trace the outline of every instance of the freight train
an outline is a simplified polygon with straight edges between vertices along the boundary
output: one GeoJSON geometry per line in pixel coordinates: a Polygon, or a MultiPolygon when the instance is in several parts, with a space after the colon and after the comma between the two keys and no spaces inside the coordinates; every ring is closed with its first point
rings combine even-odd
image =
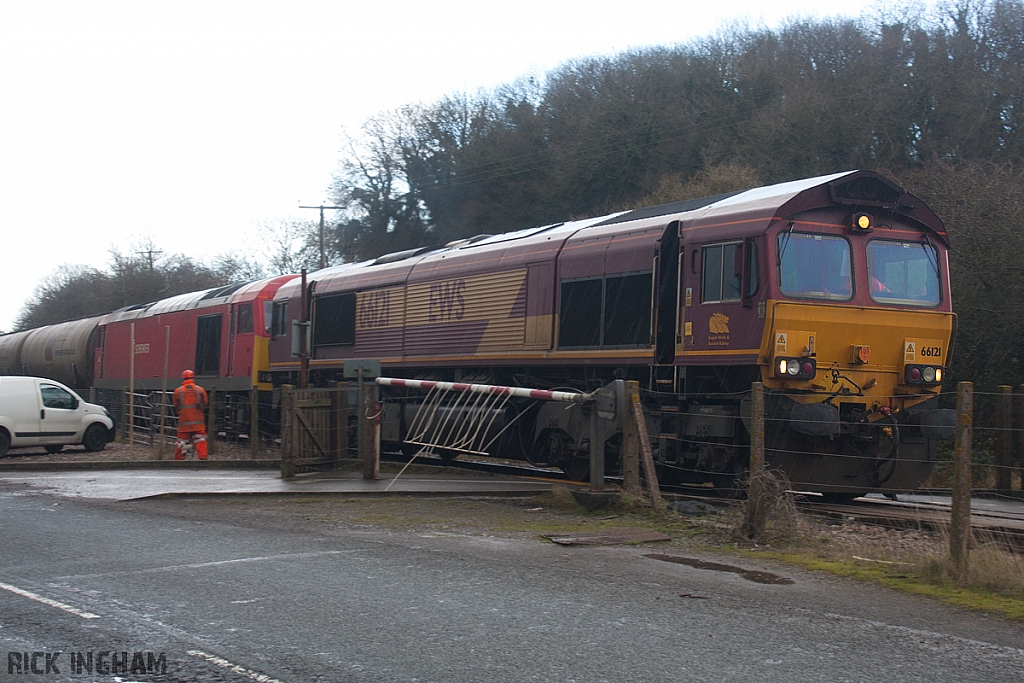
{"type": "MultiPolygon", "coordinates": [[[[766,462],[787,474],[795,487],[840,497],[917,488],[929,475],[937,456],[937,441],[952,435],[952,413],[937,403],[955,332],[949,281],[947,233],[942,223],[923,202],[878,173],[854,171],[493,235],[485,234],[439,247],[426,247],[254,285],[263,304],[244,386],[266,389],[269,396],[306,373],[312,386],[344,379],[345,362],[379,360],[383,376],[591,392],[620,379],[639,381],[655,461],[664,482],[711,483],[724,490],[733,489],[749,458],[751,384],[760,381],[766,390],[766,462]]],[[[591,447],[601,448],[610,472],[621,462],[622,434],[614,429],[594,445],[580,406],[511,400],[501,406],[498,423],[506,425],[498,453],[585,476],[591,447]]],[[[111,366],[108,355],[129,356],[107,328],[127,320],[127,310],[100,321],[91,383],[124,384],[124,368],[111,366]]],[[[383,439],[401,443],[424,400],[416,393],[385,393],[383,439]]],[[[182,361],[200,364],[202,332],[172,343],[182,361]]],[[[222,320],[220,333],[230,338],[234,313],[222,320]]],[[[204,317],[193,311],[186,320],[198,331],[204,317]]],[[[231,366],[222,347],[215,373],[231,366]]],[[[0,337],[0,372],[5,371],[5,339],[0,337]]]]}

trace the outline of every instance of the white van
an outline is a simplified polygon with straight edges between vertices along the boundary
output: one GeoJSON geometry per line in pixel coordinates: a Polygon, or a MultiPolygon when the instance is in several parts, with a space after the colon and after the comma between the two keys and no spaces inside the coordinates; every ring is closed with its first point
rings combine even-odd
{"type": "Polygon", "coordinates": [[[0,457],[4,457],[9,448],[43,446],[48,453],[57,453],[66,445],[82,444],[87,451],[100,451],[114,438],[115,430],[114,422],[104,407],[83,401],[76,393],[61,383],[43,378],[19,376],[0,376],[0,457]]]}

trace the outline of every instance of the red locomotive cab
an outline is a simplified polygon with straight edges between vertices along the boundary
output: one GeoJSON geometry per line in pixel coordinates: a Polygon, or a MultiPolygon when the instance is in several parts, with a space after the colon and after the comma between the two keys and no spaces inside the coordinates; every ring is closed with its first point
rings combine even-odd
{"type": "Polygon", "coordinates": [[[224,376],[249,383],[261,389],[269,390],[272,386],[268,383],[260,384],[260,374],[268,371],[268,348],[271,330],[273,299],[278,289],[285,283],[293,279],[294,275],[286,275],[251,283],[237,290],[231,297],[228,304],[229,324],[224,376]]]}
{"type": "Polygon", "coordinates": [[[163,389],[167,377],[173,382],[185,369],[194,369],[197,383],[222,392],[248,392],[257,382],[259,372],[266,369],[266,345],[269,337],[267,307],[279,287],[293,277],[288,275],[181,295],[149,304],[132,307],[111,314],[102,326],[95,364],[95,387],[105,390],[123,390],[132,375],[137,390],[150,391],[163,389]]]}

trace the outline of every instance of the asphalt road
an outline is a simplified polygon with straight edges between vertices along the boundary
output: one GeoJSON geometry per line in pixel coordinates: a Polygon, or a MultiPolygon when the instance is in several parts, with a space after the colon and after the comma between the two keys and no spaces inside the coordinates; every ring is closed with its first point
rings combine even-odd
{"type": "Polygon", "coordinates": [[[394,531],[368,524],[321,535],[305,529],[272,529],[224,516],[221,505],[211,521],[166,515],[166,506],[98,504],[10,486],[0,494],[0,681],[253,681],[293,683],[323,681],[422,681],[486,683],[532,681],[929,681],[1020,681],[1024,675],[1024,626],[992,617],[959,611],[875,587],[774,567],[744,565],[785,575],[793,584],[757,584],[733,572],[712,571],[644,557],[654,552],[737,562],[655,546],[561,547],[532,538],[394,531]],[[166,662],[166,673],[96,672],[97,661],[108,671],[112,652],[137,669],[166,662]],[[95,671],[88,675],[83,662],[91,652],[95,671]],[[60,673],[46,672],[47,656],[60,673]]]}

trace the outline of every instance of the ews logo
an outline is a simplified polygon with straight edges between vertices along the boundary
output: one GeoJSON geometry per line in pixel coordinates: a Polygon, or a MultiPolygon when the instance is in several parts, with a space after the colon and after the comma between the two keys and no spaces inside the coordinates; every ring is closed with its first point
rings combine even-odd
{"type": "Polygon", "coordinates": [[[445,322],[453,320],[462,320],[465,314],[465,302],[464,293],[467,285],[463,279],[440,283],[435,283],[430,285],[428,308],[428,322],[445,322]]]}

